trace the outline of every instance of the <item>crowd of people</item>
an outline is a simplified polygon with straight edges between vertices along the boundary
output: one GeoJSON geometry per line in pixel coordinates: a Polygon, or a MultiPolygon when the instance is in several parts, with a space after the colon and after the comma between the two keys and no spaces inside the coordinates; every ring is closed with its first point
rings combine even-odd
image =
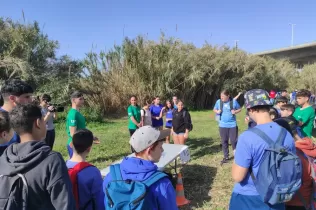
{"type": "MultiPolygon", "coordinates": [[[[183,102],[175,96],[161,105],[159,96],[151,100],[146,100],[142,108],[138,105],[136,96],[130,97],[130,105],[127,109],[131,148],[136,157],[124,157],[121,163],[110,166],[110,172],[103,179],[98,168],[87,162],[86,158],[90,153],[92,145],[101,143],[86,126],[86,121],[80,110],[84,103],[84,95],[77,90],[70,95],[71,106],[66,119],[67,147],[69,159],[65,162],[60,153],[52,151],[55,138],[55,131],[53,120],[57,118],[55,107],[50,104],[52,98],[46,94],[40,96],[38,104],[32,102],[33,88],[22,80],[9,80],[1,87],[1,93],[4,103],[0,110],[0,186],[0,209],[43,209],[47,210],[52,209],[68,210],[75,209],[122,209],[127,208],[177,210],[176,196],[171,176],[159,171],[155,163],[159,162],[163,152],[163,143],[185,144],[193,127],[189,111],[184,106],[183,102]]],[[[242,110],[237,100],[241,93],[233,99],[227,90],[222,91],[219,99],[213,108],[219,125],[223,155],[222,165],[230,161],[228,142],[230,138],[233,150],[232,177],[235,182],[228,209],[291,210],[311,209],[315,208],[313,166],[316,155],[316,147],[311,140],[315,114],[314,108],[310,105],[311,93],[306,90],[297,90],[295,106],[284,94],[272,99],[266,90],[257,89],[245,92],[246,122],[249,128],[238,136],[238,128],[236,116],[242,110]]]]}
{"type": "Polygon", "coordinates": [[[281,91],[278,97],[274,91],[269,93],[264,90],[257,89],[249,91],[245,94],[245,106],[247,110],[245,122],[248,124],[248,129],[237,137],[238,128],[235,114],[241,111],[240,107],[237,101],[238,96],[233,99],[226,90],[222,91],[221,97],[216,103],[214,107],[214,111],[218,120],[224,158],[221,163],[225,163],[229,162],[228,141],[230,138],[234,154],[234,160],[232,168],[232,176],[235,183],[231,197],[229,208],[231,210],[237,209],[248,210],[256,209],[263,210],[294,210],[313,209],[316,207],[315,202],[315,174],[316,170],[314,161],[316,157],[316,147],[311,139],[315,117],[315,110],[311,103],[311,93],[307,90],[303,90],[295,91],[295,103],[288,96],[286,90],[281,91]]]}

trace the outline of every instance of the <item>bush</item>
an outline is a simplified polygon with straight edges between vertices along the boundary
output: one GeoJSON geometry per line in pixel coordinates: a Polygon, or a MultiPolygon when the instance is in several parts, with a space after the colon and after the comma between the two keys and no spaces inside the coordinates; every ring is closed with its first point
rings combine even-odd
{"type": "Polygon", "coordinates": [[[83,63],[87,72],[85,77],[80,78],[78,85],[78,89],[85,90],[88,95],[87,102],[90,107],[95,107],[103,113],[101,114],[118,112],[125,110],[128,105],[130,96],[134,95],[138,96],[140,105],[144,103],[145,99],[158,95],[163,99],[170,99],[173,95],[177,95],[185,101],[186,105],[196,109],[210,108],[219,96],[220,91],[225,88],[230,90],[234,95],[241,91],[254,88],[277,89],[288,87],[287,77],[295,72],[293,65],[285,60],[276,60],[269,58],[254,56],[240,50],[232,49],[226,46],[212,46],[206,43],[202,48],[197,48],[191,44],[186,44],[178,40],[171,38],[165,38],[163,34],[158,44],[153,41],[147,40],[140,36],[133,40],[126,38],[121,46],[116,46],[109,52],[92,53],[88,54],[83,63]]]}

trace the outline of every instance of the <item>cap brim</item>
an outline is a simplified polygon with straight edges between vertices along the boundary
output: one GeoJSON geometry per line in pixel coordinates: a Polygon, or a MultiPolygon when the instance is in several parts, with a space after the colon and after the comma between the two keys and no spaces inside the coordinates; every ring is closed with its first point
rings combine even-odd
{"type": "Polygon", "coordinates": [[[160,133],[160,134],[157,140],[158,141],[165,139],[167,136],[170,136],[171,130],[172,129],[163,129],[165,130],[161,130],[160,133]]]}

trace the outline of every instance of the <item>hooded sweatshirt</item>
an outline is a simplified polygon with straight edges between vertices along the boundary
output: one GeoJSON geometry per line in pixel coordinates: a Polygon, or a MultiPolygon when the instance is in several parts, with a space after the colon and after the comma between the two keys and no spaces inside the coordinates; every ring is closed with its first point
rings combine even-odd
{"type": "Polygon", "coordinates": [[[31,141],[25,143],[13,144],[8,147],[0,158],[0,174],[7,175],[12,175],[18,173],[24,174],[25,177],[28,184],[28,209],[35,210],[76,210],[75,201],[72,192],[72,187],[68,173],[68,170],[62,157],[59,153],[51,151],[50,147],[43,142],[39,141],[31,141]]]}
{"type": "MultiPolygon", "coordinates": [[[[147,179],[152,175],[158,170],[157,166],[153,162],[133,157],[125,157],[120,165],[121,173],[123,180],[129,179],[135,181],[143,181],[147,179]]],[[[152,185],[149,190],[148,196],[154,196],[155,203],[157,204],[153,210],[178,210],[176,202],[176,197],[175,190],[171,182],[168,177],[166,177],[161,179],[152,185]]],[[[112,179],[110,172],[105,178],[103,184],[103,189],[105,190],[107,185],[112,179]]],[[[107,202],[107,197],[105,195],[105,206],[107,202]]]]}
{"type": "MultiPolygon", "coordinates": [[[[311,172],[311,168],[309,163],[307,159],[304,155],[305,154],[311,157],[316,158],[316,145],[314,144],[313,143],[311,139],[305,137],[301,140],[295,141],[295,145],[297,149],[297,154],[300,158],[302,162],[302,168],[303,172],[302,177],[302,184],[300,190],[299,188],[299,192],[303,197],[306,202],[306,203],[310,204],[310,202],[313,186],[313,182],[311,172]],[[304,154],[301,153],[303,152],[304,154]]],[[[286,203],[286,205],[291,206],[303,206],[303,204],[298,195],[295,195],[291,201],[286,203]]]]}

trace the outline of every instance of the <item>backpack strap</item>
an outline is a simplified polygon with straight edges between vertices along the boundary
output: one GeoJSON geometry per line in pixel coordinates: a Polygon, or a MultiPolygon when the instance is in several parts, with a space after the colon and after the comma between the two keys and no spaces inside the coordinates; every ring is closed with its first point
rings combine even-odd
{"type": "Polygon", "coordinates": [[[79,209],[79,195],[78,182],[78,178],[77,176],[79,172],[88,167],[92,166],[94,166],[87,162],[79,162],[81,163],[77,163],[73,168],[68,169],[69,174],[70,178],[70,179],[72,183],[73,192],[76,203],[77,208],[79,209]]]}
{"type": "Polygon", "coordinates": [[[166,174],[162,172],[158,171],[154,173],[154,174],[144,181],[142,182],[148,187],[149,187],[153,184],[157,182],[159,180],[165,177],[167,177],[167,174],[166,174]]]}
{"type": "Polygon", "coordinates": [[[230,100],[230,109],[233,110],[234,109],[233,104],[234,101],[232,100],[234,99],[230,100]]]}
{"type": "Polygon", "coordinates": [[[110,168],[110,174],[112,178],[112,180],[121,180],[123,179],[121,173],[120,168],[120,164],[114,164],[116,165],[111,165],[110,168]]]}
{"type": "Polygon", "coordinates": [[[284,140],[286,136],[287,132],[285,128],[281,127],[281,130],[277,139],[275,143],[275,146],[283,146],[284,140]]]}
{"type": "Polygon", "coordinates": [[[248,130],[256,134],[260,137],[261,137],[261,139],[265,141],[270,147],[274,146],[275,143],[272,141],[270,137],[265,134],[264,132],[259,129],[255,127],[248,130]]]}

